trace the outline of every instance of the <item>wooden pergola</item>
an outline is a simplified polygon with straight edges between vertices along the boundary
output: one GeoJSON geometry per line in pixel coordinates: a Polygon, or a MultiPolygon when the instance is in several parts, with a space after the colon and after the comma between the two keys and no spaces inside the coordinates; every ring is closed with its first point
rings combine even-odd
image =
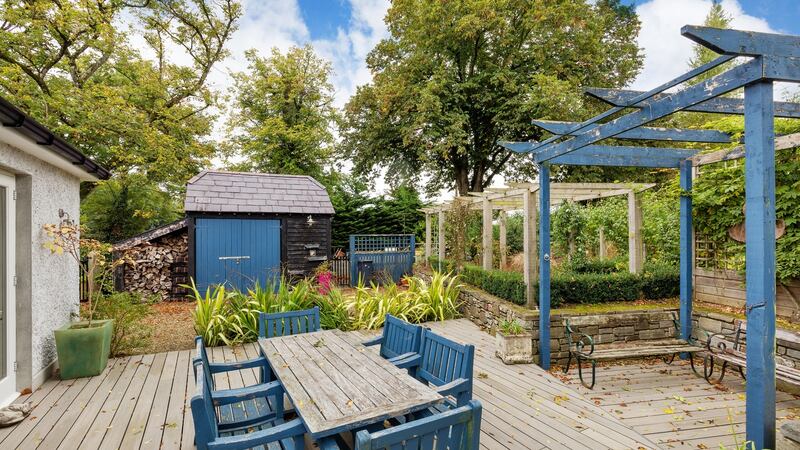
{"type": "MultiPolygon", "coordinates": [[[[682,339],[690,339],[692,332],[692,191],[694,168],[699,164],[745,157],[746,230],[746,364],[747,368],[746,423],[747,438],[757,448],[775,448],[776,400],[775,334],[776,266],[775,243],[775,151],[780,145],[775,138],[774,117],[800,118],[800,103],[774,102],[773,85],[775,81],[800,82],[800,36],[792,36],[686,25],[681,31],[682,35],[720,55],[715,59],[646,92],[605,89],[592,89],[587,92],[612,105],[610,109],[584,122],[533,122],[554,135],[540,142],[501,143],[511,150],[530,154],[540,169],[540,268],[539,298],[540,308],[540,363],[545,369],[550,367],[549,328],[550,284],[549,173],[551,164],[678,168],[680,175],[680,330],[682,339]],[[689,149],[652,147],[649,141],[706,142],[726,142],[724,134],[714,130],[693,130],[650,128],[645,126],[679,111],[744,115],[744,148],[701,157],[689,149]],[[686,86],[687,82],[736,58],[742,58],[743,62],[715,75],[686,86]],[[610,138],[645,141],[644,146],[627,147],[600,143],[610,138]],[[744,98],[732,98],[725,95],[744,88],[744,98]],[[673,92],[667,90],[681,85],[683,89],[673,92]]],[[[784,140],[796,142],[796,137],[784,140]]]]}
{"type": "MultiPolygon", "coordinates": [[[[521,210],[523,214],[523,238],[524,272],[527,306],[531,308],[537,307],[533,286],[539,275],[537,235],[538,222],[537,217],[539,191],[540,187],[539,183],[511,183],[508,187],[490,188],[483,192],[474,192],[466,196],[457,197],[454,201],[424,208],[426,229],[425,254],[426,262],[432,254],[433,242],[433,215],[439,216],[436,237],[439,259],[443,260],[446,256],[445,234],[446,212],[451,210],[457,202],[463,202],[472,210],[482,210],[482,265],[485,270],[491,270],[493,266],[493,234],[494,212],[498,210],[500,269],[507,268],[507,229],[506,224],[508,212],[521,210]]],[[[549,197],[551,205],[555,206],[566,201],[579,202],[617,196],[628,196],[629,258],[629,270],[633,273],[640,273],[644,263],[644,248],[642,236],[642,215],[641,198],[639,193],[654,186],[654,184],[632,183],[551,183],[549,197]]],[[[602,230],[600,236],[600,253],[604,256],[605,245],[602,230]]]]}

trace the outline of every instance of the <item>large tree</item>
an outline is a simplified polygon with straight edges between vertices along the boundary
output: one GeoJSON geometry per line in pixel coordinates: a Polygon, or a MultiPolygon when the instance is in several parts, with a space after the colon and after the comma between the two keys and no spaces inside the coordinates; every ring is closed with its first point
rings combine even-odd
{"type": "Polygon", "coordinates": [[[226,47],[242,10],[236,0],[65,0],[3,0],[0,9],[0,93],[57,132],[64,135],[86,153],[119,174],[136,173],[145,175],[151,182],[179,189],[186,180],[209,162],[215,151],[208,139],[214,117],[208,112],[217,99],[207,85],[208,76],[214,65],[227,55],[226,47]],[[132,45],[128,24],[142,42],[132,45]]]}
{"type": "Polygon", "coordinates": [[[249,70],[235,75],[235,107],[230,128],[232,145],[244,161],[234,166],[239,169],[266,172],[311,175],[321,180],[330,161],[334,140],[333,131],[337,118],[337,111],[333,104],[334,89],[329,80],[332,73],[331,64],[317,56],[311,46],[290,48],[285,54],[274,48],[269,57],[261,57],[252,49],[245,54],[249,62],[249,70]]]}
{"type": "Polygon", "coordinates": [[[642,64],[636,41],[640,23],[632,8],[621,5],[618,0],[585,1],[515,0],[456,0],[445,2],[418,0],[395,0],[386,17],[391,36],[379,43],[366,59],[373,74],[373,83],[360,87],[347,105],[343,147],[345,155],[353,159],[356,173],[367,174],[386,168],[390,180],[425,180],[429,191],[452,187],[459,193],[484,190],[498,174],[513,178],[531,177],[535,170],[529,158],[516,156],[497,145],[498,139],[521,140],[539,139],[542,135],[529,122],[534,118],[573,119],[587,115],[580,94],[580,87],[589,85],[622,86],[634,77],[642,64]]]}

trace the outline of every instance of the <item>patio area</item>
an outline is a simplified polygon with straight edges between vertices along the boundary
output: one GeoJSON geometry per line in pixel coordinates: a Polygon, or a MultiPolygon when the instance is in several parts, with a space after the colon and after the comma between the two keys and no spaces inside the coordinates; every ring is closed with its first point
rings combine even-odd
{"type": "MultiPolygon", "coordinates": [[[[688,367],[640,364],[603,368],[598,371],[598,385],[592,392],[579,385],[574,374],[563,381],[534,365],[505,366],[495,357],[493,338],[465,319],[426,324],[435,331],[455,340],[474,344],[476,348],[474,395],[484,404],[481,439],[482,447],[487,449],[600,448],[719,448],[719,444],[732,445],[735,438],[727,417],[731,414],[736,432],[743,430],[744,388],[741,379],[729,374],[726,378],[726,391],[718,390],[692,375],[688,367]]],[[[32,401],[35,407],[30,417],[15,427],[0,429],[0,447],[33,449],[80,448],[161,448],[168,449],[193,448],[193,426],[188,400],[193,391],[193,380],[190,370],[192,351],[187,350],[115,359],[101,376],[67,381],[49,380],[40,389],[18,401],[32,401]]],[[[256,356],[255,344],[238,348],[218,347],[210,349],[214,361],[229,361],[256,356]]],[[[233,388],[255,383],[256,375],[253,369],[217,378],[218,388],[233,388]]],[[[779,394],[779,417],[790,417],[800,405],[800,400],[788,394],[779,394]]],[[[347,335],[359,341],[367,336],[355,331],[347,335]]]]}

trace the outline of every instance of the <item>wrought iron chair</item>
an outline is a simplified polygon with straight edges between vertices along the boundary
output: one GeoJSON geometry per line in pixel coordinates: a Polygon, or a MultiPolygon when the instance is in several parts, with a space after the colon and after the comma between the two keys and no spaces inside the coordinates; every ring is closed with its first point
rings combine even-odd
{"type": "Polygon", "coordinates": [[[282,399],[284,392],[283,387],[277,382],[256,385],[243,388],[220,391],[212,391],[212,380],[201,360],[195,360],[194,365],[196,389],[190,403],[195,429],[195,443],[198,450],[214,449],[227,450],[250,448],[270,444],[269,449],[296,450],[304,449],[304,441],[305,427],[299,418],[284,423],[282,416],[274,411],[260,411],[251,400],[271,396],[282,399]],[[233,408],[228,405],[245,405],[240,408],[233,408]]]}
{"type": "Polygon", "coordinates": [[[305,310],[274,313],[259,313],[259,337],[264,338],[268,338],[312,332],[321,330],[320,323],[319,307],[305,310]]]}
{"type": "MultiPolygon", "coordinates": [[[[460,450],[479,450],[479,441],[482,405],[476,400],[472,400],[463,406],[389,428],[383,430],[371,432],[363,430],[356,433],[355,442],[355,450],[380,450],[384,449],[399,450],[432,450],[437,449],[460,450]]],[[[335,438],[328,438],[319,443],[320,450],[336,450],[342,448],[335,438]]]]}
{"type": "Polygon", "coordinates": [[[435,390],[443,396],[451,396],[456,400],[446,399],[446,403],[451,407],[462,406],[466,405],[472,398],[474,354],[475,349],[473,345],[460,344],[439,335],[428,329],[423,329],[421,337],[420,353],[395,362],[398,366],[416,369],[416,378],[425,383],[435,386],[435,390]]]}
{"type": "Polygon", "coordinates": [[[401,368],[407,368],[409,358],[420,353],[420,346],[423,327],[409,323],[390,314],[386,314],[383,330],[381,335],[362,343],[366,346],[372,346],[380,344],[380,355],[401,368]]]}

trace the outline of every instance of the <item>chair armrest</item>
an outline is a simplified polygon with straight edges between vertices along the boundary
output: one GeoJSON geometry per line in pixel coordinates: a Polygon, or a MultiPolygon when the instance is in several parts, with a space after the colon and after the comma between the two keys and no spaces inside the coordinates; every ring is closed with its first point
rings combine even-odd
{"type": "Polygon", "coordinates": [[[721,332],[711,333],[704,331],[706,335],[706,343],[705,348],[712,354],[726,352],[729,342],[732,346],[734,342],[730,342],[724,339],[720,339],[716,344],[716,346],[712,345],[712,342],[715,337],[725,338],[725,337],[729,338],[735,335],[735,332],[721,332]]]}
{"type": "Polygon", "coordinates": [[[593,354],[595,346],[593,338],[587,334],[583,333],[575,333],[578,337],[578,339],[573,341],[574,348],[574,352],[582,356],[588,356],[593,354]],[[584,349],[588,346],[590,351],[586,352],[585,353],[584,349]]]}
{"type": "Polygon", "coordinates": [[[277,381],[267,383],[254,385],[242,388],[222,390],[212,392],[212,400],[215,406],[219,406],[259,398],[264,398],[271,395],[282,395],[284,391],[283,386],[277,381]]]}
{"type": "Polygon", "coordinates": [[[209,369],[212,374],[250,368],[262,368],[268,365],[266,358],[264,356],[244,361],[239,361],[220,363],[209,363],[209,369]]]}
{"type": "Polygon", "coordinates": [[[435,388],[433,389],[442,396],[456,395],[469,389],[469,379],[460,378],[435,388]]]}
{"type": "Polygon", "coordinates": [[[417,354],[416,352],[409,352],[390,358],[386,360],[393,363],[398,362],[407,359],[417,354]]]}
{"type": "Polygon", "coordinates": [[[306,428],[300,419],[294,419],[294,420],[262,430],[244,434],[217,438],[208,444],[208,449],[225,450],[235,450],[246,449],[278,441],[282,439],[294,437],[302,435],[306,432],[306,428]]]}
{"type": "Polygon", "coordinates": [[[421,362],[421,355],[414,353],[413,355],[403,359],[393,360],[392,363],[399,368],[410,368],[419,366],[421,362]]]}
{"type": "Polygon", "coordinates": [[[384,336],[380,335],[362,342],[362,345],[367,347],[377,345],[382,343],[383,341],[383,337],[384,336]]]}

